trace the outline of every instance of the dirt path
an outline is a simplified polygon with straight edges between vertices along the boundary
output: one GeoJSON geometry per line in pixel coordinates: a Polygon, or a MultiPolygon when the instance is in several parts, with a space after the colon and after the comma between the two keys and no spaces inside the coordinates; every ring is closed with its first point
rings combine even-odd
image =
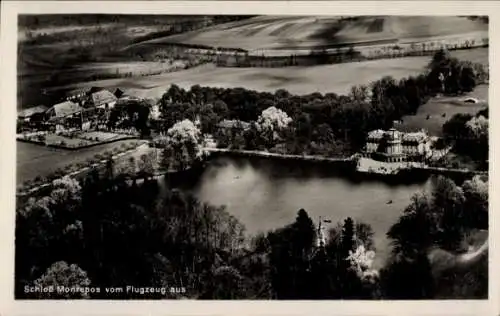
{"type": "Polygon", "coordinates": [[[482,255],[488,250],[488,240],[486,240],[483,245],[476,250],[475,251],[464,254],[461,255],[457,257],[457,264],[468,264],[473,262],[482,255]]]}
{"type": "Polygon", "coordinates": [[[463,254],[457,255],[445,250],[441,249],[435,249],[430,252],[428,256],[430,261],[433,268],[433,274],[437,277],[444,274],[448,271],[465,271],[469,269],[481,259],[487,253],[488,249],[488,240],[486,239],[482,245],[478,248],[472,251],[463,254]]]}

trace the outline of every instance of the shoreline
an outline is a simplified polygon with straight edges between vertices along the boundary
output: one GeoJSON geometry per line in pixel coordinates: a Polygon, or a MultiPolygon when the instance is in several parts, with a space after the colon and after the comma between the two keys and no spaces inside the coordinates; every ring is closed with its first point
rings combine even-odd
{"type": "Polygon", "coordinates": [[[440,167],[431,167],[426,165],[402,167],[397,169],[396,172],[391,173],[385,172],[381,172],[374,170],[361,170],[357,164],[358,160],[357,153],[349,157],[329,157],[313,155],[299,155],[274,153],[263,151],[235,150],[220,148],[204,148],[210,155],[215,154],[223,154],[235,156],[277,159],[291,161],[304,161],[316,163],[339,163],[352,167],[356,174],[372,175],[390,178],[393,177],[404,176],[408,174],[412,174],[417,173],[433,175],[436,174],[473,176],[476,175],[488,175],[488,171],[477,171],[465,169],[456,169],[440,167]]]}
{"type": "MultiPolygon", "coordinates": [[[[211,156],[227,156],[253,158],[280,160],[287,162],[304,162],[316,164],[324,163],[344,167],[338,170],[345,173],[355,180],[379,179],[384,180],[409,181],[413,180],[417,181],[435,175],[445,175],[454,178],[460,178],[478,175],[488,175],[488,171],[475,171],[463,169],[453,169],[424,166],[416,166],[400,168],[395,172],[392,173],[360,170],[356,154],[349,157],[330,157],[311,155],[299,155],[274,153],[263,151],[235,150],[220,148],[204,148],[208,155],[205,160],[209,160],[211,156]]],[[[29,197],[43,189],[47,188],[51,185],[52,181],[40,185],[27,191],[21,192],[16,192],[16,196],[22,198],[29,197]]],[[[60,177],[68,176],[73,177],[79,176],[92,168],[103,166],[108,160],[102,160],[94,164],[72,172],[60,177]]],[[[152,144],[143,144],[135,148],[118,154],[111,158],[115,159],[134,152],[145,146],[149,146],[152,144]]],[[[172,175],[175,173],[169,172],[162,172],[151,175],[155,178],[168,174],[172,175]]]]}

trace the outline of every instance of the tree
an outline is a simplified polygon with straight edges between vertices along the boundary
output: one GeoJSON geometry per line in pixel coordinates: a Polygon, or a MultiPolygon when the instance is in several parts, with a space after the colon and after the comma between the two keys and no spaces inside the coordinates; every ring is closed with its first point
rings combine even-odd
{"type": "Polygon", "coordinates": [[[464,208],[464,221],[470,228],[483,229],[488,229],[488,201],[489,191],[488,180],[483,180],[480,176],[476,176],[469,180],[465,181],[462,186],[466,200],[464,208]]]}
{"type": "Polygon", "coordinates": [[[51,198],[57,203],[68,203],[67,206],[72,202],[73,203],[77,201],[81,198],[81,186],[77,180],[66,175],[63,178],[54,180],[52,184],[51,198]]]}
{"type": "Polygon", "coordinates": [[[164,95],[163,95],[161,100],[160,101],[160,110],[163,114],[164,113],[166,112],[165,105],[169,103],[176,103],[185,102],[184,97],[185,91],[174,84],[173,83],[164,95]]]}
{"type": "Polygon", "coordinates": [[[435,282],[432,273],[430,263],[425,253],[420,253],[411,258],[405,257],[393,257],[386,266],[380,273],[383,297],[387,299],[430,299],[434,298],[435,292],[435,282]]]}
{"type": "Polygon", "coordinates": [[[296,220],[292,227],[294,230],[294,237],[292,241],[299,252],[304,257],[310,249],[313,244],[315,236],[315,229],[312,220],[304,209],[299,209],[296,220]]]}
{"type": "Polygon", "coordinates": [[[216,100],[213,105],[214,112],[221,118],[229,118],[229,110],[227,105],[224,101],[220,100],[216,100]]]}
{"type": "Polygon", "coordinates": [[[456,139],[465,138],[469,137],[469,133],[465,125],[472,117],[470,114],[457,113],[449,120],[443,125],[443,133],[445,138],[452,139],[456,139]]]}
{"type": "Polygon", "coordinates": [[[469,92],[473,91],[477,84],[476,79],[476,75],[472,65],[470,64],[466,64],[462,66],[462,70],[460,76],[460,85],[462,88],[464,92],[469,92]]]}
{"type": "Polygon", "coordinates": [[[302,141],[309,142],[307,141],[311,139],[312,132],[313,126],[312,128],[311,120],[309,115],[305,113],[302,113],[297,119],[294,123],[295,123],[296,129],[296,136],[302,141]]]}
{"type": "Polygon", "coordinates": [[[184,120],[177,123],[167,131],[165,142],[166,142],[165,146],[168,150],[164,159],[168,159],[175,168],[179,170],[183,170],[191,166],[196,161],[202,158],[203,150],[201,147],[201,131],[189,120],[184,120]]]}
{"type": "Polygon", "coordinates": [[[472,117],[469,121],[467,121],[465,125],[477,139],[488,137],[489,133],[489,128],[488,119],[481,115],[480,116],[476,116],[472,117]]]}
{"type": "Polygon", "coordinates": [[[359,245],[363,245],[364,247],[367,251],[371,251],[375,250],[373,238],[374,234],[372,227],[368,224],[361,222],[356,222],[355,226],[355,230],[356,244],[359,245]]]}
{"type": "Polygon", "coordinates": [[[274,144],[280,137],[280,133],[291,123],[292,119],[288,116],[286,112],[282,111],[273,106],[274,107],[270,107],[263,111],[257,120],[256,124],[257,130],[261,133],[262,137],[266,140],[268,144],[274,144]]]}
{"type": "Polygon", "coordinates": [[[362,244],[357,247],[355,251],[350,251],[349,255],[346,259],[349,263],[349,273],[354,272],[351,283],[358,284],[358,289],[353,293],[355,298],[374,298],[378,296],[379,276],[379,272],[372,268],[375,255],[374,250],[367,250],[362,244]]]}
{"type": "Polygon", "coordinates": [[[436,52],[433,56],[429,64],[428,63],[428,68],[431,70],[437,69],[441,69],[447,66],[451,57],[449,51],[443,48],[442,48],[436,52]]]}
{"type": "Polygon", "coordinates": [[[464,207],[465,198],[462,188],[459,187],[450,179],[440,176],[437,180],[434,188],[432,194],[431,208],[435,218],[439,219],[439,230],[438,239],[440,246],[448,250],[454,250],[463,238],[463,234],[467,231],[467,223],[464,222],[464,207]]]}
{"type": "Polygon", "coordinates": [[[148,177],[154,173],[155,168],[154,163],[155,165],[155,159],[154,154],[155,153],[151,152],[150,153],[141,155],[140,160],[138,164],[139,172],[148,177]]]}
{"type": "Polygon", "coordinates": [[[209,105],[202,105],[200,111],[201,131],[204,133],[213,134],[216,130],[217,124],[220,120],[220,117],[218,115],[214,110],[213,106],[208,104],[209,105]]]}
{"type": "Polygon", "coordinates": [[[354,221],[349,216],[344,222],[342,230],[341,239],[341,250],[344,257],[348,257],[349,251],[353,251],[355,246],[355,242],[354,235],[355,237],[354,226],[354,221]]]}
{"type": "Polygon", "coordinates": [[[270,246],[269,261],[271,268],[271,281],[273,289],[278,299],[302,299],[310,297],[312,287],[309,270],[311,252],[313,248],[315,233],[314,225],[312,221],[305,210],[301,209],[298,213],[296,220],[293,224],[274,232],[269,233],[267,238],[270,246]]]}
{"type": "Polygon", "coordinates": [[[358,102],[365,102],[369,100],[370,94],[369,87],[365,85],[360,85],[358,86],[352,86],[350,92],[349,96],[353,101],[358,102]]]}
{"type": "Polygon", "coordinates": [[[244,137],[246,146],[245,146],[247,150],[258,150],[262,148],[263,147],[265,148],[262,143],[261,136],[257,128],[256,123],[251,123],[250,128],[245,131],[243,137],[244,137]]]}
{"type": "Polygon", "coordinates": [[[425,252],[433,243],[438,230],[439,219],[434,217],[431,211],[429,196],[423,194],[415,194],[412,198],[412,202],[404,211],[398,220],[389,230],[387,236],[392,240],[393,250],[393,254],[398,255],[410,257],[414,256],[416,253],[425,252]]]}
{"type": "Polygon", "coordinates": [[[208,297],[212,299],[240,299],[245,298],[244,279],[240,273],[234,267],[230,266],[222,266],[215,269],[213,273],[212,279],[210,282],[208,297]]]}
{"type": "Polygon", "coordinates": [[[52,287],[53,291],[49,293],[40,293],[43,298],[47,299],[62,298],[70,299],[79,298],[89,298],[89,294],[85,290],[91,283],[87,275],[88,274],[75,264],[70,265],[63,261],[58,261],[51,265],[43,275],[34,281],[34,285],[39,287],[46,288],[52,287]],[[64,288],[69,290],[76,287],[77,291],[65,291],[64,288]],[[63,287],[62,291],[57,289],[59,287],[63,287]]]}
{"type": "Polygon", "coordinates": [[[163,104],[164,100],[163,97],[160,101],[160,105],[161,117],[164,122],[163,130],[166,130],[171,127],[176,123],[186,119],[194,120],[194,116],[190,112],[191,108],[189,104],[185,103],[169,103],[163,104]]]}

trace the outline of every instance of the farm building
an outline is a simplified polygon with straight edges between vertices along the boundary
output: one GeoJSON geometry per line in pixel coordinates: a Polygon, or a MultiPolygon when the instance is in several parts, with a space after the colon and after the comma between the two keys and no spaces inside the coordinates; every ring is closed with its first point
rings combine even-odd
{"type": "Polygon", "coordinates": [[[91,101],[92,106],[99,108],[112,108],[116,104],[117,98],[114,94],[107,90],[101,90],[91,94],[90,103],[91,101]]]}
{"type": "Polygon", "coordinates": [[[381,130],[374,130],[368,134],[367,141],[363,156],[372,158],[378,160],[389,162],[416,161],[420,161],[428,157],[432,154],[430,146],[431,144],[431,139],[426,132],[423,131],[411,133],[403,133],[393,128],[387,131],[381,130]]]}
{"type": "Polygon", "coordinates": [[[49,109],[48,107],[43,105],[39,105],[39,106],[30,107],[18,112],[18,116],[17,114],[18,119],[27,122],[29,122],[32,117],[36,115],[42,115],[49,109]]]}
{"type": "Polygon", "coordinates": [[[49,120],[53,120],[52,121],[65,118],[81,113],[82,109],[79,105],[71,101],[67,101],[57,104],[56,104],[46,111],[47,117],[48,115],[49,120]]]}
{"type": "Polygon", "coordinates": [[[216,125],[221,129],[227,130],[229,131],[233,129],[234,128],[239,128],[243,130],[246,130],[250,128],[250,123],[242,121],[236,120],[229,120],[225,119],[218,123],[220,124],[216,125]]]}

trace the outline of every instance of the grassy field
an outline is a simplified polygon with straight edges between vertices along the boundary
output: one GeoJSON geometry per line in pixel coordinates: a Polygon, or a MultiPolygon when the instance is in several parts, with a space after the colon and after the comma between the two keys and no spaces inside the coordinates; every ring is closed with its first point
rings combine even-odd
{"type": "Polygon", "coordinates": [[[177,43],[201,45],[215,47],[242,48],[247,50],[270,49],[310,48],[327,45],[342,45],[357,44],[369,42],[373,43],[394,40],[412,40],[426,38],[431,38],[483,31],[487,34],[488,25],[479,21],[472,21],[466,18],[447,16],[384,16],[372,17],[368,16],[351,19],[343,19],[333,16],[328,17],[258,16],[247,20],[224,24],[204,29],[157,39],[149,43],[177,43]]]}
{"type": "Polygon", "coordinates": [[[458,113],[465,113],[474,115],[480,110],[486,107],[488,100],[488,93],[489,85],[482,85],[477,87],[474,91],[463,96],[455,97],[439,97],[431,99],[430,101],[420,107],[416,115],[408,116],[403,117],[403,124],[398,124],[397,128],[404,130],[414,130],[425,129],[432,135],[437,136],[442,136],[442,125],[454,115],[458,113]],[[462,100],[467,97],[472,97],[482,101],[475,104],[471,103],[464,103],[462,100]]]}
{"type": "MultiPolygon", "coordinates": [[[[268,68],[219,68],[212,65],[205,65],[187,70],[171,73],[141,78],[131,78],[104,80],[91,82],[85,82],[58,88],[69,89],[76,89],[100,86],[112,89],[119,87],[130,93],[143,97],[158,98],[174,83],[184,88],[189,88],[194,85],[231,88],[240,87],[261,91],[273,92],[279,89],[285,89],[294,94],[306,94],[316,92],[325,93],[332,92],[340,94],[348,93],[352,85],[368,84],[385,76],[392,76],[396,79],[419,74],[423,71],[430,60],[429,56],[423,56],[349,63],[306,67],[268,68]]],[[[488,48],[480,48],[463,51],[455,51],[451,54],[461,59],[488,64],[488,48]]]]}
{"type": "Polygon", "coordinates": [[[100,145],[76,151],[72,151],[47,147],[29,143],[17,142],[17,173],[16,184],[18,185],[37,176],[46,176],[51,173],[70,164],[77,163],[82,163],[98,154],[118,148],[124,144],[133,143],[133,140],[124,140],[102,145],[100,145]]]}
{"type": "MultiPolygon", "coordinates": [[[[72,18],[63,17],[20,17],[18,42],[18,108],[54,102],[40,91],[62,85],[109,78],[136,77],[167,72],[172,67],[167,63],[155,62],[162,43],[167,42],[259,49],[293,49],[351,43],[376,45],[376,41],[424,38],[474,32],[487,32],[487,24],[458,17],[363,17],[339,22],[339,17],[264,16],[206,27],[202,16],[181,17],[165,16],[121,16],[117,19],[113,16],[89,16],[72,18]],[[172,29],[178,21],[192,21],[198,30],[165,37],[164,33],[172,29]],[[126,47],[144,47],[138,52],[126,47]]],[[[152,87],[160,87],[173,80],[179,80],[181,85],[202,84],[220,86],[247,86],[252,89],[271,91],[281,87],[288,88],[296,93],[304,93],[308,91],[333,92],[343,91],[342,84],[350,86],[353,80],[349,76],[342,83],[325,75],[330,71],[344,71],[344,68],[327,68],[274,70],[266,71],[255,70],[247,72],[204,69],[190,73],[183,73],[182,78],[157,76],[153,80],[131,84],[146,87],[137,90],[148,90],[152,87]],[[330,82],[337,86],[332,88],[330,82]]],[[[366,64],[367,71],[354,74],[371,80],[371,71],[397,76],[407,68],[411,74],[415,66],[410,63],[394,61],[399,69],[390,70],[386,62],[381,62],[381,72],[376,65],[366,64]]],[[[143,93],[159,96],[160,92],[153,90],[143,93]]],[[[357,71],[347,66],[346,71],[357,71]]]]}

